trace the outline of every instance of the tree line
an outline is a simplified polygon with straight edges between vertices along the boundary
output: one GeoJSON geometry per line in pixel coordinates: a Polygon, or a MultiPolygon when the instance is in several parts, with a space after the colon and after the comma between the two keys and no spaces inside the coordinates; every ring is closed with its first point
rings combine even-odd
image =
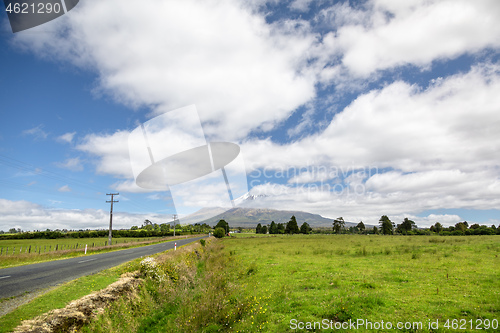
{"type": "Polygon", "coordinates": [[[299,234],[297,233],[307,234],[311,233],[312,229],[307,222],[303,222],[299,229],[298,224],[294,215],[292,215],[291,219],[286,223],[275,223],[273,220],[268,227],[267,225],[262,226],[260,222],[256,228],[256,233],[259,234],[299,234]]]}
{"type": "MultiPolygon", "coordinates": [[[[101,230],[81,230],[77,231],[59,230],[52,230],[48,229],[45,231],[23,232],[19,229],[11,228],[16,231],[8,234],[0,234],[0,240],[5,239],[49,239],[72,238],[92,238],[107,237],[109,231],[105,229],[101,230]]],[[[174,232],[168,223],[160,224],[153,223],[146,219],[141,227],[133,226],[129,229],[112,230],[112,236],[117,238],[124,237],[138,238],[155,237],[162,237],[173,236],[174,232]]],[[[186,234],[207,233],[212,229],[208,224],[201,224],[187,225],[181,226],[180,224],[176,225],[176,235],[186,234]]]]}
{"type": "Polygon", "coordinates": [[[468,221],[459,222],[453,226],[444,228],[441,223],[437,222],[429,228],[418,228],[415,222],[405,217],[400,224],[396,224],[390,220],[387,215],[382,215],[379,221],[379,226],[374,226],[373,228],[367,229],[362,221],[358,223],[355,227],[346,228],[344,219],[340,217],[334,220],[333,225],[333,232],[338,234],[345,233],[375,234],[392,235],[396,234],[403,235],[429,235],[433,234],[448,235],[500,235],[500,226],[491,225],[490,227],[480,225],[476,223],[469,226],[468,221]]]}

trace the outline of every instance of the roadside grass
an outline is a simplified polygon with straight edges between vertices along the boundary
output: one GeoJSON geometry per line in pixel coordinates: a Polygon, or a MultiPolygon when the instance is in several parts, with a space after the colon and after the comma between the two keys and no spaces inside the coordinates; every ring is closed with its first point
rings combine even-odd
{"type": "MultiPolygon", "coordinates": [[[[175,237],[155,237],[135,239],[136,238],[113,238],[113,245],[109,247],[104,245],[108,239],[106,238],[48,239],[34,239],[12,240],[0,240],[0,248],[3,248],[3,255],[0,255],[0,268],[4,268],[49,261],[54,260],[85,256],[85,245],[88,244],[87,255],[114,251],[128,248],[141,246],[164,242],[186,237],[187,236],[179,236],[175,237]],[[31,253],[26,252],[31,244],[31,253]],[[6,248],[9,248],[9,255],[6,254],[6,248]],[[54,251],[57,245],[58,251],[54,251]],[[14,249],[16,249],[13,255],[14,249]]],[[[190,235],[188,237],[192,237],[195,235],[190,235]]]]}
{"type": "MultiPolygon", "coordinates": [[[[443,326],[447,319],[479,319],[500,320],[500,282],[499,277],[500,257],[500,239],[495,236],[441,237],[410,236],[406,237],[353,235],[296,235],[271,238],[233,238],[224,240],[225,252],[239,263],[238,284],[240,297],[252,297],[258,300],[260,305],[250,318],[246,316],[232,325],[234,332],[291,332],[291,320],[295,318],[299,322],[320,322],[324,319],[334,322],[343,322],[360,319],[373,322],[422,322],[423,326],[421,330],[408,329],[407,332],[429,332],[427,320],[439,320],[440,328],[432,332],[448,331],[443,326]]],[[[359,332],[367,331],[360,327],[359,332]]],[[[490,332],[499,331],[489,328],[490,332]]]]}
{"type": "Polygon", "coordinates": [[[71,301],[78,299],[95,291],[105,288],[110,284],[118,280],[121,274],[132,271],[137,270],[139,266],[140,258],[129,262],[100,272],[92,275],[82,277],[64,284],[36,298],[30,302],[19,307],[13,311],[1,317],[0,318],[0,333],[10,332],[21,323],[22,320],[31,319],[51,310],[65,307],[71,301]]]}
{"type": "Polygon", "coordinates": [[[250,313],[256,307],[257,301],[252,298],[238,296],[239,288],[234,282],[237,278],[236,263],[231,256],[227,256],[222,240],[212,240],[204,246],[197,243],[185,248],[183,252],[170,252],[158,257],[156,268],[151,275],[146,275],[146,281],[140,288],[138,296],[118,301],[87,325],[82,328],[81,332],[167,332],[171,333],[180,332],[218,332],[230,330],[232,324],[250,313]]]}

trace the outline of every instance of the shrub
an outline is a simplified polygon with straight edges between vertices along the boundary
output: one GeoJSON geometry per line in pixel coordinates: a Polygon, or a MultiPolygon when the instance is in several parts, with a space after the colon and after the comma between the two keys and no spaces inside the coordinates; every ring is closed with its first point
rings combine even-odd
{"type": "Polygon", "coordinates": [[[202,240],[201,238],[200,243],[203,247],[206,245],[206,241],[203,239],[202,240]]]}
{"type": "Polygon", "coordinates": [[[141,272],[143,276],[148,277],[158,282],[164,282],[166,277],[165,276],[160,267],[157,263],[154,258],[150,257],[146,258],[140,262],[140,272],[141,272]]]}
{"type": "Polygon", "coordinates": [[[225,230],[222,228],[219,227],[214,230],[214,237],[219,238],[221,238],[225,236],[225,230]]]}

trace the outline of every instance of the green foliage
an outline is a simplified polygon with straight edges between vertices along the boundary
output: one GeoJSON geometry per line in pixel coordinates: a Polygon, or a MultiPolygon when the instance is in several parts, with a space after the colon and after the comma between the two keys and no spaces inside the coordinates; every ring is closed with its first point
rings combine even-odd
{"type": "Polygon", "coordinates": [[[380,227],[382,234],[387,235],[392,235],[394,232],[394,223],[389,219],[387,215],[383,215],[380,219],[379,221],[380,223],[380,227]]]}
{"type": "Polygon", "coordinates": [[[343,218],[344,217],[340,217],[336,219],[335,219],[333,223],[333,232],[339,234],[340,234],[345,227],[345,222],[343,218]]]}
{"type": "Polygon", "coordinates": [[[406,234],[412,230],[417,228],[417,227],[414,221],[407,219],[409,218],[404,218],[404,219],[403,223],[397,225],[396,232],[402,234],[406,234]]]}
{"type": "Polygon", "coordinates": [[[256,227],[256,234],[260,234],[262,229],[261,223],[258,223],[256,227]]]}
{"type": "Polygon", "coordinates": [[[221,219],[216,225],[214,228],[214,229],[218,228],[222,228],[225,232],[226,234],[229,233],[229,225],[225,220],[221,219]]]}
{"type": "Polygon", "coordinates": [[[360,232],[364,232],[365,230],[365,226],[363,222],[361,221],[357,224],[356,229],[357,227],[360,232]]]}
{"type": "Polygon", "coordinates": [[[261,229],[261,233],[263,234],[267,234],[268,230],[268,228],[265,224],[261,229]]]}
{"type": "Polygon", "coordinates": [[[224,229],[220,227],[216,228],[215,229],[213,235],[214,237],[219,238],[223,238],[225,235],[226,234],[224,229]]]}
{"type": "Polygon", "coordinates": [[[301,225],[300,229],[300,233],[305,234],[309,234],[312,230],[312,229],[308,223],[306,222],[305,222],[301,225]]]}
{"type": "Polygon", "coordinates": [[[200,239],[200,243],[204,248],[206,244],[206,241],[203,239],[200,239]]]}
{"type": "Polygon", "coordinates": [[[290,220],[287,224],[285,228],[285,233],[290,234],[296,234],[300,232],[295,216],[292,216],[290,220]]]}
{"type": "Polygon", "coordinates": [[[277,224],[273,221],[272,221],[269,228],[269,234],[278,234],[278,228],[277,224]]]}

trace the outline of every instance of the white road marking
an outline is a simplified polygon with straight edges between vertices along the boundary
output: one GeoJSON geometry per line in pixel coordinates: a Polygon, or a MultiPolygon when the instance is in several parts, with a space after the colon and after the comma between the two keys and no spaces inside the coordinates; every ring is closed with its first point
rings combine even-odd
{"type": "Polygon", "coordinates": [[[82,263],[91,261],[96,260],[95,258],[94,259],[90,259],[77,262],[79,263],[82,263]]]}
{"type": "Polygon", "coordinates": [[[2,276],[4,277],[0,277],[0,279],[3,279],[11,277],[12,276],[2,276]]]}

